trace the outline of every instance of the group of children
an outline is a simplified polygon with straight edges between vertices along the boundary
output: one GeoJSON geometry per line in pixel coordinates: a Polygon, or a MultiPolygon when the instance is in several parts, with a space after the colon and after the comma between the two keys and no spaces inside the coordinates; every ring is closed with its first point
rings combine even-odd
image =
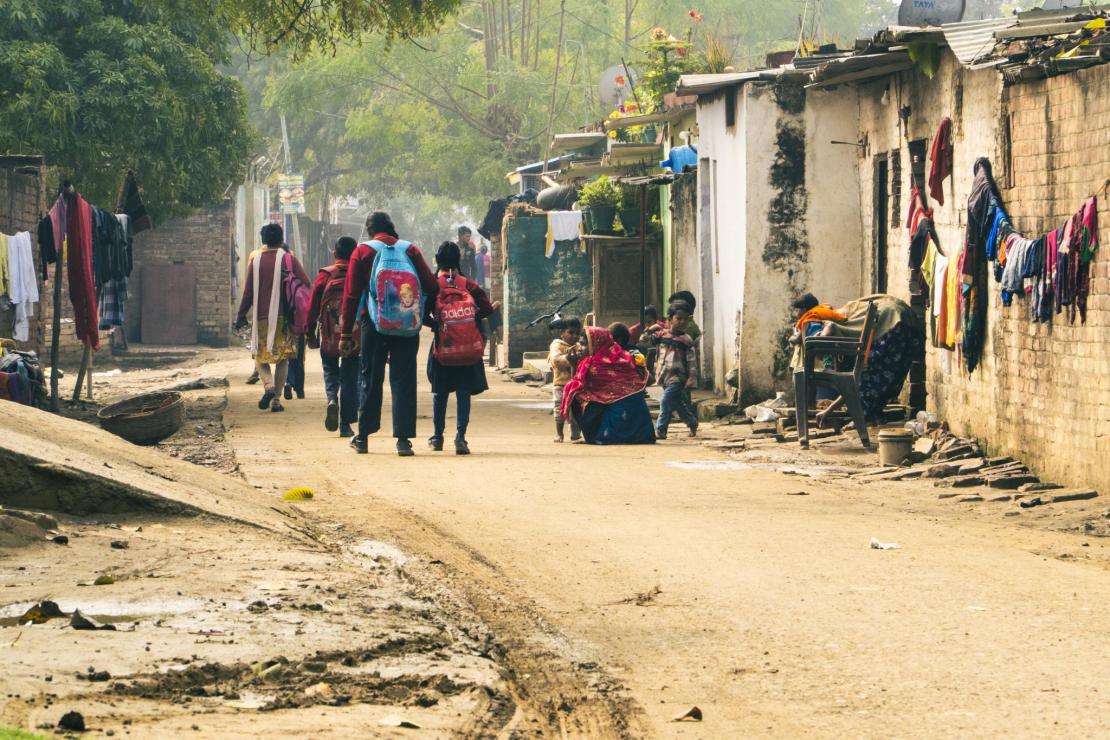
{"type": "MultiPolygon", "coordinates": [[[[614,323],[607,327],[615,342],[623,349],[645,355],[655,384],[663,389],[659,415],[655,423],[656,439],[666,439],[671,419],[676,413],[687,426],[691,436],[697,436],[698,422],[689,391],[698,385],[697,341],[701,333],[692,317],[695,299],[687,290],[671,295],[665,321],[660,320],[658,310],[653,306],[644,307],[644,322],[630,328],[622,323],[614,323]]],[[[565,387],[574,377],[577,365],[588,351],[582,340],[583,324],[576,316],[556,320],[550,326],[557,335],[549,346],[549,361],[553,375],[552,397],[556,431],[554,442],[563,443],[566,420],[561,413],[565,387]]],[[[571,441],[577,441],[580,436],[575,420],[571,417],[571,441]]]]}

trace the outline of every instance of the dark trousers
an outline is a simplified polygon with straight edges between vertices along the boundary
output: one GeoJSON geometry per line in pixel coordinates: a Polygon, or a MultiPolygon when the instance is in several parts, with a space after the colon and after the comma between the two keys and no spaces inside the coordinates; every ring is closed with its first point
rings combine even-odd
{"type": "Polygon", "coordinates": [[[360,399],[359,382],[360,357],[356,356],[345,358],[330,356],[321,352],[325,390],[328,401],[337,400],[340,405],[340,419],[343,424],[354,424],[358,419],[359,403],[360,399]]]}
{"type": "Polygon", "coordinates": [[[285,386],[291,388],[301,397],[304,393],[305,376],[304,363],[304,337],[298,338],[298,351],[297,356],[289,360],[288,369],[285,386]]]}
{"type": "Polygon", "coordinates": [[[380,430],[386,360],[390,368],[389,377],[392,396],[393,437],[410,439],[416,436],[417,394],[417,355],[419,347],[419,336],[405,337],[379,334],[371,322],[367,321],[362,328],[360,368],[362,393],[359,417],[359,437],[364,438],[380,430]]]}
{"type": "MultiPolygon", "coordinates": [[[[469,390],[456,390],[456,439],[465,439],[468,426],[471,408],[471,394],[469,390]]],[[[434,438],[443,439],[446,423],[446,413],[450,395],[449,391],[441,393],[433,393],[433,412],[434,438]]]]}

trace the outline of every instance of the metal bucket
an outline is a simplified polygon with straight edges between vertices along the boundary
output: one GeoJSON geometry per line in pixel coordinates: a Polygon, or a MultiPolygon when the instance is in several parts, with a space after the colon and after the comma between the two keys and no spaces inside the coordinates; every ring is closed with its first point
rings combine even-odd
{"type": "Polygon", "coordinates": [[[911,454],[913,447],[915,436],[912,431],[904,429],[890,429],[881,431],[878,436],[880,463],[885,466],[900,466],[911,454]]]}

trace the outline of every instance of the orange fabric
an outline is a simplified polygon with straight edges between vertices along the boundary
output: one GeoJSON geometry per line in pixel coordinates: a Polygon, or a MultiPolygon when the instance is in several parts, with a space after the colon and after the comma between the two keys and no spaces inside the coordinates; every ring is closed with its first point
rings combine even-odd
{"type": "Polygon", "coordinates": [[[824,305],[820,305],[806,312],[797,322],[796,327],[799,331],[803,330],[806,325],[813,322],[820,322],[829,321],[840,322],[844,321],[848,318],[834,309],[830,306],[824,305]]]}

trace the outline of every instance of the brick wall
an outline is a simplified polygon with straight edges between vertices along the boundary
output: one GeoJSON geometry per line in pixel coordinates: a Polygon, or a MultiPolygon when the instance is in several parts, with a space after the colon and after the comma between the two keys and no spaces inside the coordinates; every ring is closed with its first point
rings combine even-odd
{"type": "MultiPolygon", "coordinates": [[[[1110,347],[1110,249],[1103,247],[1093,265],[1087,324],[1070,324],[1060,315],[1049,325],[1029,322],[1027,302],[1016,300],[1011,308],[1002,307],[998,288],[993,283],[990,290],[987,345],[982,368],[972,376],[930,369],[930,389],[942,414],[962,430],[985,438],[991,448],[1019,455],[1048,479],[1110,491],[1110,347]]],[[[1011,114],[1012,179],[1006,177],[1006,126],[998,126],[1001,157],[994,163],[1003,199],[1018,231],[1032,237],[1056,228],[1074,213],[1088,196],[1102,188],[1110,169],[1110,65],[1007,88],[999,112],[1011,114]]],[[[1101,243],[1110,245],[1110,212],[1103,192],[1099,210],[1101,243]]]]}
{"type": "Polygon", "coordinates": [[[215,346],[228,346],[234,311],[231,304],[232,266],[231,256],[234,249],[234,211],[229,204],[194,210],[190,215],[158,225],[157,229],[136,235],[134,243],[134,269],[130,283],[130,298],[127,321],[129,337],[133,342],[141,339],[141,309],[143,300],[157,300],[156,296],[142,296],[142,267],[154,264],[183,264],[193,266],[196,272],[196,319],[199,343],[215,346]]]}
{"type": "MultiPolygon", "coordinates": [[[[40,169],[36,166],[6,162],[0,157],[0,232],[10,235],[27,230],[32,234],[34,259],[38,264],[39,250],[36,235],[37,224],[43,209],[43,196],[40,180],[40,169]]],[[[30,337],[27,343],[17,343],[20,349],[31,349],[41,352],[44,346],[41,304],[35,307],[35,318],[31,323],[30,337]]],[[[0,337],[11,338],[14,324],[14,311],[0,311],[0,337]]],[[[43,292],[40,275],[39,290],[43,292]]],[[[49,302],[49,296],[43,296],[43,300],[49,302]]]]}
{"type": "MultiPolygon", "coordinates": [[[[873,215],[874,156],[901,152],[902,218],[890,224],[887,275],[888,292],[909,301],[908,238],[904,225],[911,164],[908,140],[931,140],[942,116],[953,118],[954,176],[945,182],[945,205],[932,202],[935,223],[942,246],[955,253],[962,243],[974,161],[982,155],[991,159],[1005,205],[1019,231],[1032,237],[1057,227],[1106,181],[1110,166],[1110,65],[1004,89],[994,70],[966,71],[947,52],[933,81],[913,72],[860,86],[860,126],[870,148],[860,159],[862,216],[868,243],[875,245],[873,215]],[[904,125],[897,119],[900,107],[909,106],[912,115],[904,125]]],[[[1110,250],[1104,249],[1093,266],[1088,323],[1071,325],[1059,317],[1052,325],[1030,323],[1027,303],[1016,300],[1011,308],[1002,307],[998,285],[991,279],[988,291],[987,333],[982,364],[970,377],[955,353],[928,347],[926,367],[927,405],[959,433],[978,437],[992,451],[1021,457],[1046,479],[1110,489],[1110,360],[1110,250]]],[[[1102,242],[1110,241],[1110,217],[1103,196],[1099,211],[1102,242]]],[[[873,251],[865,262],[866,273],[874,277],[876,260],[873,251]]]]}

